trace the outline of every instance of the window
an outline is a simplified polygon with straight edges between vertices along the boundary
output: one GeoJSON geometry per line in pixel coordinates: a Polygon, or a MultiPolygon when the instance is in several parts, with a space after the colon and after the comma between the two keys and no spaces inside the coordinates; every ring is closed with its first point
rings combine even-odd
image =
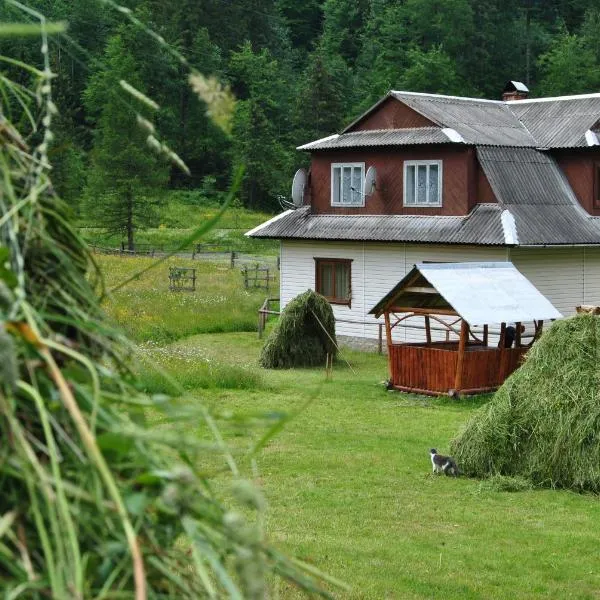
{"type": "Polygon", "coordinates": [[[363,193],[364,181],[364,163],[353,163],[339,164],[333,163],[331,173],[331,202],[332,206],[356,206],[360,207],[364,206],[364,197],[363,193]]]}
{"type": "Polygon", "coordinates": [[[339,304],[351,305],[351,260],[339,259],[315,258],[316,268],[316,291],[321,294],[332,303],[339,304]]]}
{"type": "Polygon", "coordinates": [[[442,161],[404,161],[404,206],[442,206],[442,161]]]}

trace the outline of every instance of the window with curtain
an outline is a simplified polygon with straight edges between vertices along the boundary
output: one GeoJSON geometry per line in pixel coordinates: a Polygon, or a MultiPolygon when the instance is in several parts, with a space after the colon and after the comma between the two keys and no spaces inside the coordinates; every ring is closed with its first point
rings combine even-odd
{"type": "Polygon", "coordinates": [[[442,206],[442,161],[404,161],[404,206],[442,206]]]}
{"type": "Polygon", "coordinates": [[[332,303],[350,305],[351,301],[351,260],[343,259],[336,259],[316,258],[316,282],[315,289],[332,303]]]}
{"type": "Polygon", "coordinates": [[[364,206],[364,179],[365,167],[364,163],[333,163],[331,169],[331,204],[334,206],[364,206]]]}

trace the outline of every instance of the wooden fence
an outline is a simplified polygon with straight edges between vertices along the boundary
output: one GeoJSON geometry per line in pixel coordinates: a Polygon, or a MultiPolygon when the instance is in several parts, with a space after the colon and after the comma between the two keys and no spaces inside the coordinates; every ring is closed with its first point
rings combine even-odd
{"type": "Polygon", "coordinates": [[[169,267],[169,289],[172,291],[195,291],[196,287],[196,268],[174,267],[169,267]]]}
{"type": "Polygon", "coordinates": [[[269,291],[271,283],[275,280],[275,276],[271,274],[269,267],[261,267],[257,262],[252,268],[245,264],[241,271],[244,281],[244,285],[245,289],[256,288],[262,288],[269,291]]]}

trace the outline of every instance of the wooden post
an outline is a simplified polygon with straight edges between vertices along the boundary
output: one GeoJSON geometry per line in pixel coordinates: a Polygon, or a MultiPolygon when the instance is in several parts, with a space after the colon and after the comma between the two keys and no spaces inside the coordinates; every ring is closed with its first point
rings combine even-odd
{"type": "Polygon", "coordinates": [[[230,267],[232,270],[235,266],[235,261],[236,255],[235,251],[232,250],[231,252],[230,261],[230,267]]]}
{"type": "Polygon", "coordinates": [[[502,349],[504,349],[506,337],[506,323],[501,323],[499,346],[502,349]]]}
{"type": "Polygon", "coordinates": [[[378,354],[382,355],[383,343],[383,324],[379,322],[378,327],[378,354]]]}
{"type": "Polygon", "coordinates": [[[515,324],[516,328],[515,339],[515,348],[520,348],[521,346],[521,333],[522,323],[520,322],[516,322],[515,324]]]}
{"type": "Polygon", "coordinates": [[[459,343],[457,365],[454,388],[457,395],[462,387],[463,371],[466,347],[469,331],[469,324],[463,319],[461,323],[461,331],[459,343]]]}
{"type": "Polygon", "coordinates": [[[507,358],[508,355],[505,347],[506,335],[506,322],[501,323],[500,339],[499,343],[500,353],[500,362],[498,372],[498,385],[502,384],[505,378],[507,358]]]}
{"type": "Polygon", "coordinates": [[[384,315],[385,324],[386,332],[387,350],[388,356],[388,365],[390,377],[393,385],[394,383],[394,373],[393,369],[392,348],[392,339],[391,326],[390,321],[389,312],[385,312],[384,315]]]}
{"type": "Polygon", "coordinates": [[[534,341],[538,339],[541,335],[543,331],[543,326],[544,320],[539,320],[541,321],[538,321],[534,335],[534,341]]]}
{"type": "Polygon", "coordinates": [[[430,318],[427,314],[424,318],[425,322],[426,340],[429,346],[432,342],[431,333],[430,322],[430,318]]]}
{"type": "Polygon", "coordinates": [[[488,345],[488,332],[489,334],[488,326],[486,323],[483,327],[483,345],[486,346],[488,345]]]}

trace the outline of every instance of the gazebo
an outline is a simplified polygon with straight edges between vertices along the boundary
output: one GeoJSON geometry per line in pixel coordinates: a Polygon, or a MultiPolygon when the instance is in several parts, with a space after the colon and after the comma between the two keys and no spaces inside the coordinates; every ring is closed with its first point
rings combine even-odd
{"type": "Polygon", "coordinates": [[[471,263],[419,263],[369,312],[378,318],[384,314],[391,385],[398,390],[431,395],[475,394],[496,390],[518,366],[523,356],[541,333],[544,321],[563,317],[550,302],[509,262],[471,263]],[[394,330],[400,324],[415,318],[423,319],[425,342],[402,342],[394,330]],[[533,334],[527,345],[521,334],[525,323],[533,324],[533,334]],[[508,343],[507,324],[512,325],[515,331],[514,345],[508,343]],[[490,326],[500,327],[492,337],[490,326]]]}

